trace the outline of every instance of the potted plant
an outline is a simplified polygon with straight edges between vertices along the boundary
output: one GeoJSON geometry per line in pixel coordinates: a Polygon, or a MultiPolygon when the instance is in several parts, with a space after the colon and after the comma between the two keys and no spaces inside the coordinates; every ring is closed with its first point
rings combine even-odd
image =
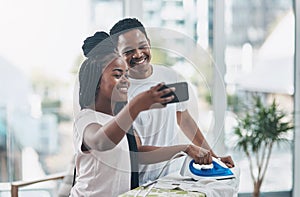
{"type": "Polygon", "coordinates": [[[287,139],[285,134],[291,129],[293,128],[291,121],[286,120],[287,114],[281,110],[280,110],[278,105],[274,99],[271,105],[263,105],[260,97],[254,96],[254,101],[250,108],[245,113],[238,121],[237,127],[234,127],[234,132],[237,137],[237,147],[245,153],[249,163],[250,172],[253,183],[254,188],[253,193],[253,197],[260,197],[260,189],[264,179],[268,166],[270,158],[274,144],[282,141],[286,141],[287,139]]]}

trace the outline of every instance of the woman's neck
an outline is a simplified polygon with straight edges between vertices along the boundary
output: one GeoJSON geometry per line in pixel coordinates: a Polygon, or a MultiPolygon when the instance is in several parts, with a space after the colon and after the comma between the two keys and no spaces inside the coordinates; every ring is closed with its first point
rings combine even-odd
{"type": "Polygon", "coordinates": [[[110,100],[110,101],[103,102],[105,101],[101,100],[101,102],[96,102],[95,105],[95,110],[99,112],[105,113],[106,114],[114,116],[112,115],[114,115],[113,112],[115,105],[115,103],[110,100]]]}

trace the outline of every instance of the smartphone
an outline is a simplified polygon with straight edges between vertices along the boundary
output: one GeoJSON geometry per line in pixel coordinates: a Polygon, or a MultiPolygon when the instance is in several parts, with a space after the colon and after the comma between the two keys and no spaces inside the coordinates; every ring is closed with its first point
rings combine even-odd
{"type": "Polygon", "coordinates": [[[164,90],[162,89],[168,88],[175,87],[175,91],[173,93],[173,91],[163,96],[162,97],[162,98],[172,96],[170,95],[174,95],[174,99],[167,103],[165,104],[175,103],[179,102],[186,101],[189,99],[188,85],[187,82],[177,82],[179,83],[167,84],[165,85],[161,88],[158,90],[164,90]]]}

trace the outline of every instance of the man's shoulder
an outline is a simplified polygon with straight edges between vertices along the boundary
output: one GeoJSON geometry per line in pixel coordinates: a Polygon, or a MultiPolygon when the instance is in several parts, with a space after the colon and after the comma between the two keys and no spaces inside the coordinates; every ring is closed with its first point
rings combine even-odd
{"type": "Polygon", "coordinates": [[[175,82],[182,78],[182,76],[175,70],[171,67],[170,66],[158,65],[153,65],[153,77],[156,78],[163,79],[172,82],[174,81],[175,82]]]}
{"type": "Polygon", "coordinates": [[[178,74],[177,71],[175,71],[172,67],[159,64],[154,64],[152,65],[153,67],[154,72],[164,73],[166,72],[174,74],[178,74]]]}
{"type": "Polygon", "coordinates": [[[153,68],[156,69],[170,70],[174,70],[169,66],[168,66],[161,64],[152,64],[153,68]]]}

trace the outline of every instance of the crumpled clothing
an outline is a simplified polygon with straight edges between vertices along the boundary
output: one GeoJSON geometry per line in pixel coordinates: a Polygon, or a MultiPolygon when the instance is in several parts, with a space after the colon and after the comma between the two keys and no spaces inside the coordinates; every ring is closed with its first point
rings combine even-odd
{"type": "Polygon", "coordinates": [[[195,181],[191,179],[187,179],[187,177],[178,178],[171,178],[167,177],[165,178],[159,179],[155,186],[155,188],[162,189],[179,189],[184,191],[197,192],[205,193],[207,197],[237,197],[238,195],[239,181],[239,170],[235,169],[234,173],[236,178],[232,179],[221,180],[217,180],[209,178],[204,178],[197,181],[195,181]]]}

